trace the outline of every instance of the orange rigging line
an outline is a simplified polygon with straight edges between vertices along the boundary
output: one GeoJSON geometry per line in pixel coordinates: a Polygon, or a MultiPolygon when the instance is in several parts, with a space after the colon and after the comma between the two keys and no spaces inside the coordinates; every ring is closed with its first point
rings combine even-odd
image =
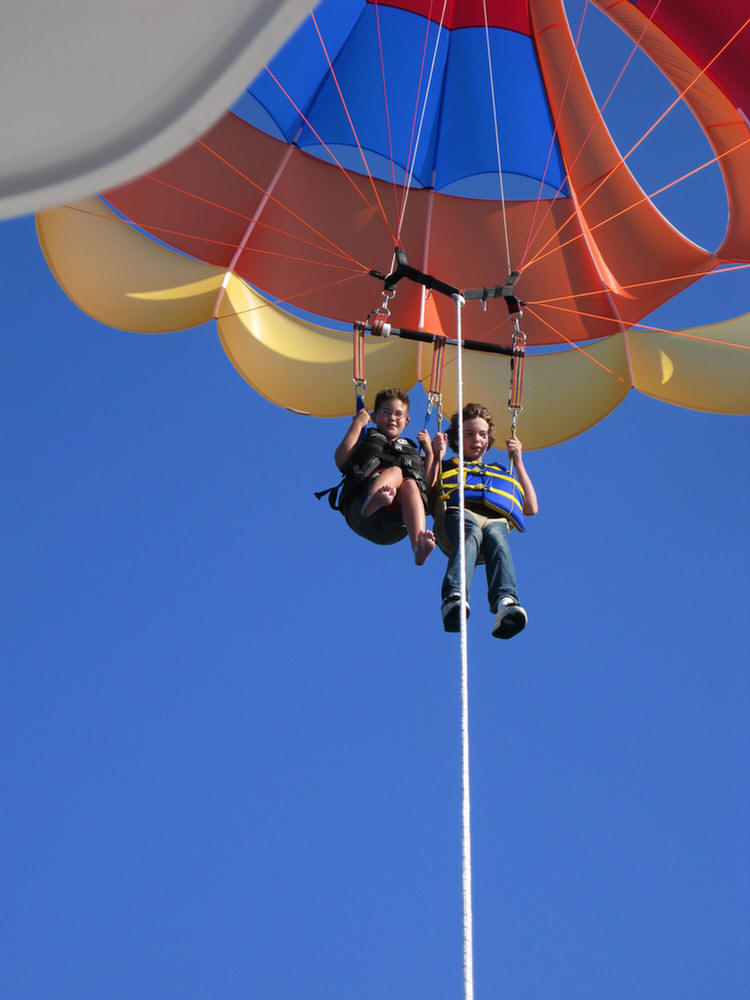
{"type": "MultiPolygon", "coordinates": [[[[671,276],[664,278],[641,281],[622,286],[626,290],[674,282],[711,276],[719,276],[723,273],[750,268],[749,262],[721,267],[717,269],[709,269],[671,276]]],[[[593,289],[587,291],[572,293],[552,298],[533,300],[532,305],[545,305],[574,298],[583,298],[602,294],[602,289],[593,289]]]]}
{"type": "MultiPolygon", "coordinates": [[[[421,92],[427,53],[427,49],[433,4],[434,0],[430,0],[430,5],[426,21],[424,38],[419,73],[414,100],[414,111],[412,119],[406,163],[407,168],[412,161],[412,154],[414,150],[415,136],[419,114],[419,96],[421,92]]],[[[400,243],[401,233],[405,217],[405,209],[409,185],[408,170],[404,170],[404,181],[401,191],[401,203],[398,210],[399,224],[397,234],[397,239],[400,243]]]]}
{"type": "MultiPolygon", "coordinates": [[[[368,270],[365,266],[340,249],[329,240],[329,247],[322,246],[280,228],[259,220],[254,220],[246,214],[225,206],[152,175],[142,175],[147,179],[159,184],[169,189],[249,222],[255,221],[255,225],[323,253],[329,254],[347,261],[364,271],[368,270]]],[[[147,229],[155,231],[211,243],[215,243],[238,249],[242,244],[226,242],[195,234],[150,224],[147,229]]],[[[293,260],[304,260],[295,256],[275,252],[275,255],[293,260]]],[[[244,247],[248,252],[271,253],[273,252],[244,247]]],[[[299,221],[303,221],[290,210],[285,209],[299,221]]],[[[340,267],[344,265],[326,264],[325,266],[340,267]]],[[[281,202],[276,201],[280,208],[286,208],[281,202]]],[[[308,263],[322,263],[308,259],[308,263]]],[[[142,225],[133,219],[135,225],[142,225]]],[[[314,233],[318,231],[309,227],[314,233]]]]}
{"type": "MultiPolygon", "coordinates": [[[[447,7],[448,0],[444,0],[432,55],[432,58],[418,125],[416,139],[413,147],[410,151],[410,158],[399,220],[398,230],[399,236],[404,223],[408,196],[411,187],[415,163],[421,137],[434,70],[447,7]]],[[[430,23],[428,18],[428,28],[430,23]]],[[[430,11],[433,9],[431,4],[430,11]]]]}
{"type": "Polygon", "coordinates": [[[750,350],[750,344],[741,344],[687,332],[661,328],[639,322],[631,322],[610,316],[604,316],[593,313],[549,303],[545,303],[546,308],[558,311],[596,319],[621,326],[625,325],[629,329],[660,333],[665,333],[672,336],[705,342],[722,346],[746,350],[750,350]]]}
{"type": "MultiPolygon", "coordinates": [[[[238,315],[281,303],[291,304],[312,294],[347,283],[363,276],[360,270],[334,280],[300,290],[284,298],[276,297],[260,305],[241,310],[217,313],[217,319],[221,316],[238,315]]],[[[138,222],[117,208],[118,214],[107,214],[84,208],[77,204],[68,203],[60,206],[68,210],[130,228],[132,224],[140,227],[138,222]]],[[[151,232],[180,236],[231,249],[237,249],[238,244],[157,226],[149,226],[151,232]]],[[[249,248],[248,252],[292,260],[307,264],[320,264],[320,266],[342,270],[346,269],[343,264],[326,263],[282,254],[274,251],[249,248]]]]}
{"type": "Polygon", "coordinates": [[[662,330],[660,328],[638,323],[633,325],[632,329],[638,329],[651,332],[661,332],[682,338],[698,341],[715,345],[743,350],[750,350],[750,344],[741,344],[708,337],[684,331],[662,330]]]}
{"type": "MultiPolygon", "coordinates": [[[[622,286],[624,290],[635,289],[681,281],[710,277],[717,277],[723,274],[738,270],[750,269],[750,263],[745,262],[737,264],[723,265],[718,268],[710,268],[700,271],[695,271],[666,277],[635,282],[622,286]]],[[[603,291],[598,288],[586,291],[569,293],[560,296],[534,300],[531,305],[549,305],[560,302],[601,295],[603,291]]]]}
{"type": "MultiPolygon", "coordinates": [[[[558,121],[555,120],[552,134],[543,171],[541,176],[533,213],[529,225],[525,244],[523,249],[519,266],[519,270],[525,266],[526,257],[530,246],[538,231],[544,223],[568,176],[567,172],[557,189],[554,196],[550,201],[546,211],[533,235],[532,232],[541,203],[541,197],[545,180],[555,146],[555,142],[558,131],[558,121]]],[[[585,0],[579,23],[573,50],[568,65],[568,70],[563,88],[560,105],[560,113],[565,105],[576,52],[577,52],[585,16],[590,0],[585,0]]],[[[581,153],[588,139],[588,134],[577,155],[581,153]]]]}
{"type": "MultiPolygon", "coordinates": [[[[394,245],[399,244],[404,218],[406,195],[409,180],[405,179],[399,206],[396,187],[395,168],[384,57],[379,11],[379,2],[375,0],[375,9],[384,104],[394,198],[394,210],[399,220],[398,232],[394,234],[388,222],[386,214],[373,180],[352,119],[320,31],[313,14],[311,14],[322,49],[366,171],[379,208],[381,217],[394,245]]],[[[301,119],[312,132],[369,209],[371,204],[351,175],[299,107],[281,82],[266,65],[266,71],[301,119]]],[[[412,153],[419,101],[429,29],[429,20],[426,29],[410,139],[407,165],[412,153]]]]}
{"type": "MultiPolygon", "coordinates": [[[[368,270],[365,265],[358,261],[295,212],[251,178],[202,140],[199,138],[195,141],[253,187],[264,194],[272,202],[321,239],[338,255],[363,269],[368,270]]],[[[182,192],[200,200],[206,200],[189,192],[182,192]]],[[[248,216],[241,216],[247,219],[251,221],[248,216]]]]}
{"type": "MultiPolygon", "coordinates": [[[[707,72],[713,64],[726,50],[750,23],[750,18],[747,18],[740,28],[731,36],[709,61],[695,76],[629,150],[626,154],[620,156],[618,162],[608,171],[597,185],[580,204],[578,208],[583,208],[596,194],[609,179],[626,161],[674,108],[707,72]]],[[[577,216],[573,209],[569,216],[549,238],[529,263],[535,262],[550,243],[564,228],[571,221],[577,216]]],[[[714,158],[719,160],[725,153],[714,158]]],[[[675,183],[684,178],[679,178],[675,183]]]]}
{"type": "MultiPolygon", "coordinates": [[[[394,199],[394,211],[401,220],[398,233],[394,235],[379,197],[344,97],[320,31],[313,14],[311,14],[321,46],[327,62],[344,110],[370,182],[385,226],[394,245],[399,242],[403,216],[406,182],[402,191],[401,208],[398,204],[395,176],[395,159],[393,150],[386,76],[381,31],[378,0],[374,1],[384,102],[384,111],[386,122],[394,199]]],[[[266,65],[266,71],[301,119],[314,135],[369,209],[371,205],[351,175],[312,124],[281,82],[266,65]]],[[[429,26],[429,20],[424,43],[418,90],[421,85],[429,26]]],[[[418,98],[417,94],[412,131],[410,138],[409,155],[411,154],[415,124],[417,116],[418,98]]]]}
{"type": "MultiPolygon", "coordinates": [[[[746,138],[736,145],[713,157],[709,160],[649,194],[645,194],[634,202],[603,220],[590,226],[590,231],[593,232],[597,229],[632,210],[640,205],[715,163],[746,145],[750,142],[750,138],[746,138]]],[[[584,234],[579,234],[543,253],[544,247],[527,263],[528,267],[560,251],[565,247],[582,238],[584,234]]],[[[562,224],[545,245],[546,247],[552,238],[563,230],[565,226],[573,220],[573,214],[562,224]]],[[[612,176],[613,170],[607,176],[612,176]]],[[[664,281],[670,281],[667,277],[664,281]]],[[[618,165],[622,165],[622,161],[618,165]]]]}
{"type": "MultiPolygon", "coordinates": [[[[217,312],[216,317],[218,319],[232,315],[238,316],[265,309],[272,306],[277,306],[282,309],[286,306],[305,299],[307,295],[314,294],[346,283],[356,279],[360,275],[351,275],[322,284],[301,290],[290,296],[270,298],[260,304],[247,307],[243,309],[224,312],[217,312]]],[[[333,330],[339,332],[346,336],[345,331],[333,330]]]]}
{"type": "Polygon", "coordinates": [[[547,327],[562,341],[566,343],[584,356],[593,363],[619,381],[624,384],[629,384],[627,380],[618,375],[613,371],[573,341],[568,338],[547,321],[535,310],[527,303],[525,307],[538,321],[547,327]]]}
{"type": "Polygon", "coordinates": [[[267,65],[265,70],[305,124],[317,139],[336,165],[341,171],[350,185],[354,188],[360,198],[369,209],[372,205],[360,188],[355,182],[351,174],[343,165],[328,145],[293,99],[283,85],[273,73],[267,65]]]}
{"type": "Polygon", "coordinates": [[[397,241],[391,228],[375,184],[373,179],[353,121],[334,69],[313,11],[311,11],[311,17],[330,71],[332,80],[333,80],[340,98],[342,106],[348,121],[363,164],[368,177],[384,223],[393,243],[397,241]]]}
{"type": "MultiPolygon", "coordinates": [[[[653,198],[697,173],[716,163],[724,157],[733,153],[750,143],[750,138],[745,139],[665,185],[649,194],[645,194],[630,205],[621,209],[607,218],[591,225],[589,231],[592,232],[653,198]]],[[[526,264],[527,268],[560,251],[565,247],[583,238],[584,233],[580,233],[543,253],[544,247],[526,264]]],[[[562,224],[544,246],[548,246],[554,235],[559,235],[566,225],[572,221],[574,217],[572,213],[569,218],[562,224]]],[[[625,161],[621,161],[607,176],[611,176],[614,172],[625,161]]],[[[661,281],[670,281],[669,277],[661,281]]]]}
{"type": "MultiPolygon", "coordinates": [[[[113,215],[93,211],[74,204],[65,204],[67,209],[126,226],[133,225],[151,232],[180,237],[236,250],[241,244],[204,236],[197,233],[178,230],[149,223],[147,227],[121,209],[115,209],[120,215],[113,215]]],[[[344,264],[319,261],[274,251],[251,247],[245,249],[250,253],[272,256],[342,270],[347,270],[344,264]]],[[[154,177],[144,176],[187,196],[192,197],[249,221],[249,217],[232,209],[227,208],[188,191],[154,177]]],[[[335,255],[333,251],[265,223],[257,223],[258,225],[324,253],[335,255]]],[[[358,268],[355,276],[370,272],[353,259],[349,258],[352,264],[358,268]]]]}
{"type": "Polygon", "coordinates": [[[391,173],[394,208],[394,216],[398,218],[398,201],[393,148],[385,68],[378,0],[374,1],[374,6],[377,34],[383,96],[384,111],[385,115],[391,173]]]}
{"type": "MultiPolygon", "coordinates": [[[[554,124],[554,128],[532,218],[523,252],[519,269],[524,268],[530,248],[548,217],[565,183],[569,180],[571,171],[582,154],[596,126],[596,120],[594,120],[582,142],[578,151],[568,167],[552,199],[549,199],[546,210],[533,234],[532,230],[540,204],[544,181],[550,163],[555,141],[558,131],[558,120],[554,124]]],[[[640,45],[642,39],[660,6],[662,0],[658,0],[642,29],[600,109],[599,119],[603,118],[601,112],[607,107],[640,45]]],[[[581,16],[560,104],[559,118],[565,105],[572,71],[582,32],[584,20],[590,1],[586,0],[581,16]]],[[[559,228],[564,228],[567,222],[559,228]]]]}
{"type": "Polygon", "coordinates": [[[485,35],[493,124],[499,182],[501,210],[505,242],[506,258],[506,265],[509,274],[513,270],[511,258],[508,226],[500,145],[499,128],[493,71],[486,0],[483,0],[483,8],[485,35]]]}

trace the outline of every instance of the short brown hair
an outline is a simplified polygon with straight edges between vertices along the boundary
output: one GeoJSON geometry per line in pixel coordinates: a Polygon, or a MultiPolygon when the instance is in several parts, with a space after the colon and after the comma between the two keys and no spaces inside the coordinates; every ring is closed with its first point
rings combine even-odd
{"type": "Polygon", "coordinates": [[[410,400],[408,394],[399,388],[392,387],[381,390],[376,394],[373,412],[377,412],[382,405],[388,400],[397,399],[404,403],[408,414],[410,407],[410,400]]]}
{"type": "MultiPolygon", "coordinates": [[[[492,415],[488,409],[480,404],[474,403],[467,403],[463,409],[463,422],[479,417],[487,421],[488,425],[488,449],[492,447],[495,439],[494,434],[495,429],[492,415]]],[[[453,413],[447,435],[448,442],[453,451],[458,452],[458,413],[453,413]]]]}

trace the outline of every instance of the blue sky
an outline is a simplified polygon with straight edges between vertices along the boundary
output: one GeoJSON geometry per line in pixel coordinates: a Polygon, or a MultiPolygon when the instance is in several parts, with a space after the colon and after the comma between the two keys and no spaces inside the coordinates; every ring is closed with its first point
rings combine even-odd
{"type": "MultiPolygon", "coordinates": [[[[29,218],[0,225],[0,253],[8,290],[3,320],[4,478],[3,776],[6,994],[13,1000],[155,998],[448,998],[462,995],[459,644],[440,627],[439,588],[445,559],[438,553],[417,570],[405,545],[383,550],[358,539],[312,492],[337,481],[331,454],[349,420],[315,420],[277,409],[251,391],[227,361],[212,325],[181,333],[144,337],[103,327],[76,310],[46,271],[29,218]]],[[[748,657],[748,419],[695,413],[632,394],[606,421],[569,443],[526,456],[542,510],[513,548],[529,628],[509,643],[492,639],[481,571],[476,576],[469,633],[476,997],[741,1000],[750,983],[748,657]]],[[[750,311],[746,277],[685,295],[656,320],[677,327],[750,311]]],[[[424,395],[415,389],[413,431],[421,426],[424,395]]]]}

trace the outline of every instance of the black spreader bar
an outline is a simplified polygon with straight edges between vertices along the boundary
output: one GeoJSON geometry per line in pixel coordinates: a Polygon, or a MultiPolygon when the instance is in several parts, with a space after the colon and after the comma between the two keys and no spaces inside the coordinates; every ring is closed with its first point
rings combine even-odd
{"type": "Polygon", "coordinates": [[[399,280],[406,278],[452,298],[460,296],[467,300],[479,300],[484,303],[491,298],[503,298],[506,302],[510,315],[520,314],[522,303],[515,295],[514,288],[516,280],[520,277],[520,272],[515,271],[510,274],[505,284],[466,290],[462,290],[408,265],[405,252],[402,247],[395,247],[394,252],[397,264],[394,271],[387,275],[375,270],[368,272],[373,276],[383,281],[385,292],[394,292],[399,280]]]}
{"type": "MultiPolygon", "coordinates": [[[[373,324],[358,322],[354,324],[356,330],[364,328],[365,332],[378,336],[387,337],[393,335],[404,339],[428,343],[433,343],[437,340],[441,340],[448,344],[457,346],[459,340],[438,334],[434,334],[424,331],[405,328],[396,328],[387,323],[378,321],[373,324]]],[[[461,345],[464,349],[508,356],[513,356],[519,352],[511,347],[473,340],[462,340],[461,345]]]]}

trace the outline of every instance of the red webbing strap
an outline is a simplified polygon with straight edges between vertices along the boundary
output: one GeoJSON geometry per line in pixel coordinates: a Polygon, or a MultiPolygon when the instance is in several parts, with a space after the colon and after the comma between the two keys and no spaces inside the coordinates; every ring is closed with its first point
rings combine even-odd
{"type": "Polygon", "coordinates": [[[436,337],[434,341],[432,364],[428,396],[431,397],[440,397],[442,394],[442,387],[445,347],[445,338],[440,337],[436,337]]]}
{"type": "Polygon", "coordinates": [[[365,367],[365,326],[361,323],[354,323],[353,330],[353,380],[355,387],[356,406],[357,412],[365,406],[365,392],[366,388],[365,367]]]}
{"type": "Polygon", "coordinates": [[[526,336],[521,330],[516,319],[512,340],[511,373],[508,406],[513,415],[512,424],[512,430],[514,433],[518,414],[522,408],[523,379],[525,356],[526,336]]]}

